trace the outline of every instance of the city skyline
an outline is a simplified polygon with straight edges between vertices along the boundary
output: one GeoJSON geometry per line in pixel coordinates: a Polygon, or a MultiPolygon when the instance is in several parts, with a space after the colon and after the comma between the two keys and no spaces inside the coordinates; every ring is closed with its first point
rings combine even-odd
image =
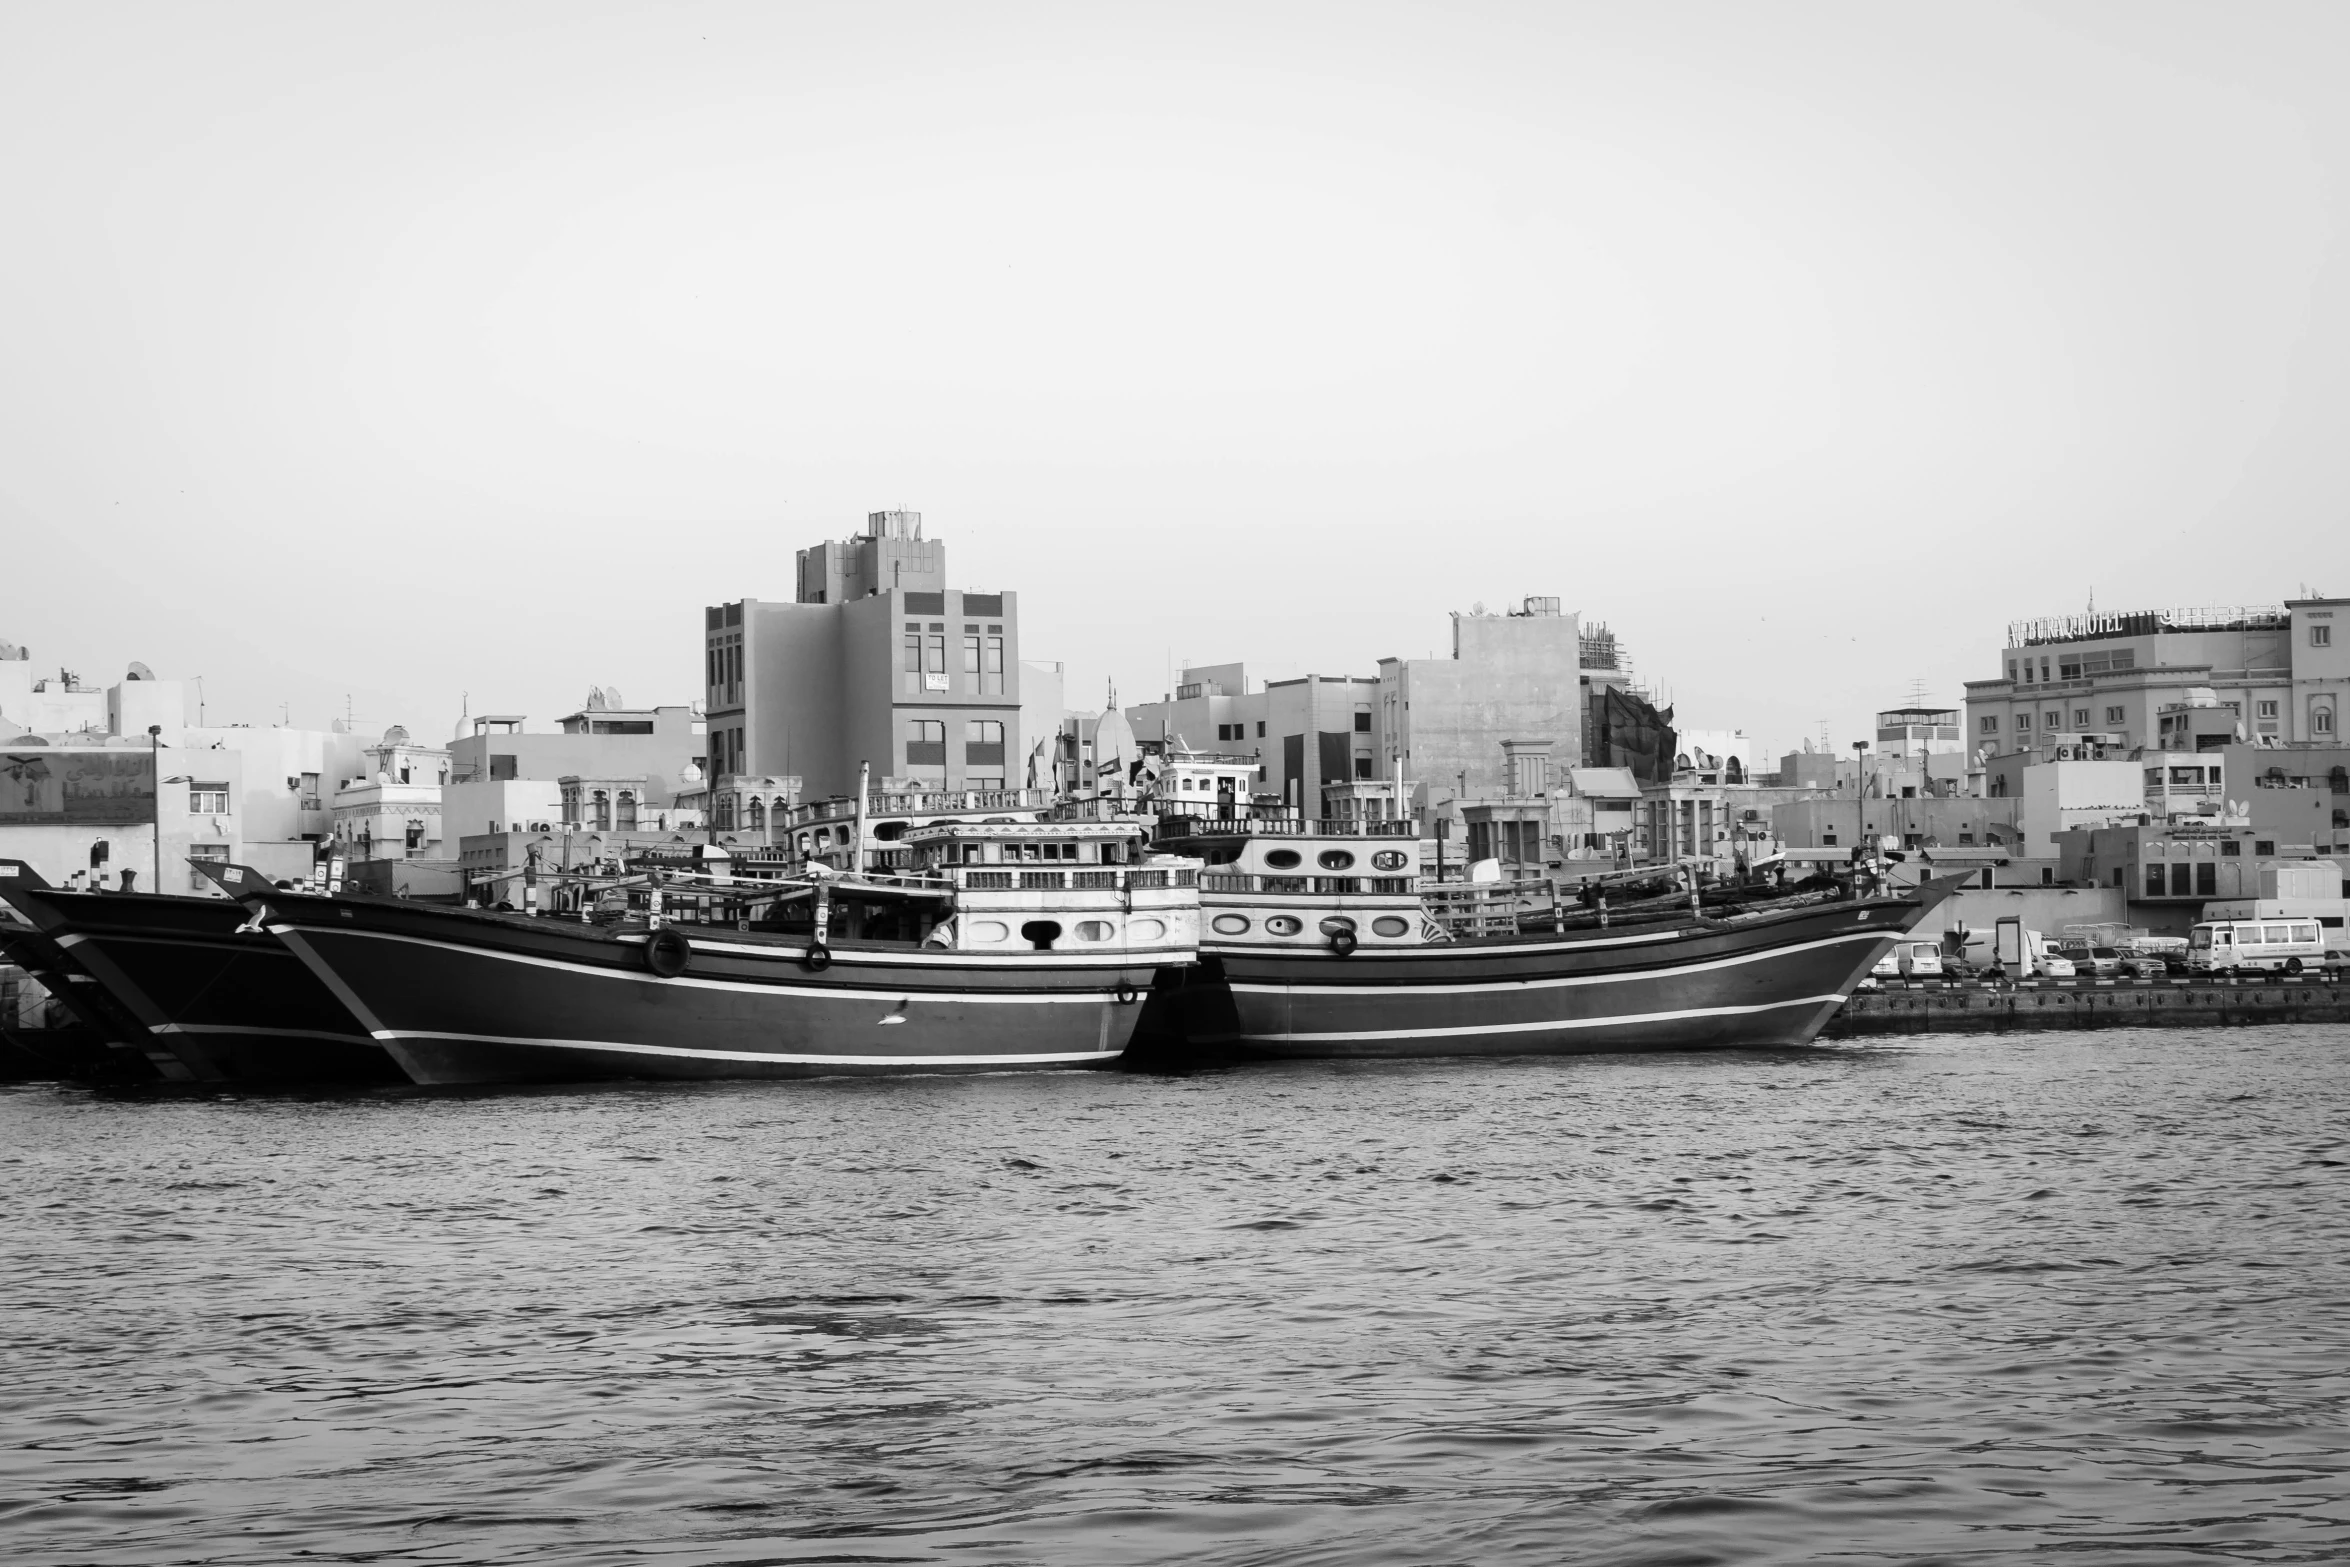
{"type": "Polygon", "coordinates": [[[1611,627],[1690,725],[1745,728],[1772,755],[1828,726],[1841,746],[1919,680],[1955,706],[2011,620],[2086,607],[2273,601],[2343,580],[2350,305],[2339,227],[2350,118],[2330,88],[2350,23],[2321,6],[2226,18],[2190,7],[1892,14],[1864,7],[1650,10],[1288,8],[1154,25],[1138,13],[921,9],[853,16],[720,6],[360,17],[261,7],[153,14],[126,32],[95,12],[17,16],[0,57],[0,153],[29,243],[0,258],[21,313],[0,387],[9,461],[0,467],[0,635],[103,683],[134,659],[203,683],[214,721],[374,724],[442,734],[464,704],[552,720],[595,682],[651,703],[691,697],[702,605],[791,595],[793,552],[903,505],[955,542],[964,583],[1023,594],[1027,656],[1066,663],[1072,706],[1157,697],[1183,661],[1344,674],[1447,647],[1447,613],[1542,594],[1611,627]]]}

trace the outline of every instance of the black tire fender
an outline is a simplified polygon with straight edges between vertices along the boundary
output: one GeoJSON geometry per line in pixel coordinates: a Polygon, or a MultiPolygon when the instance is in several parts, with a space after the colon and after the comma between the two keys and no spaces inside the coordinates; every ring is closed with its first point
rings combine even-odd
{"type": "Polygon", "coordinates": [[[1359,940],[1353,930],[1340,930],[1333,933],[1330,938],[1330,944],[1334,953],[1341,957],[1350,956],[1356,949],[1359,940]]]}
{"type": "Polygon", "coordinates": [[[1123,1006],[1135,1005],[1139,998],[1139,992],[1132,982],[1122,978],[1118,984],[1115,995],[1116,1004],[1123,1006]]]}
{"type": "Polygon", "coordinates": [[[647,968],[660,978],[674,978],[685,972],[692,960],[693,950],[685,936],[673,927],[664,927],[651,934],[643,953],[647,968]]]}
{"type": "Polygon", "coordinates": [[[811,943],[803,960],[805,968],[813,972],[822,972],[830,967],[832,962],[832,954],[828,946],[822,943],[811,943]]]}

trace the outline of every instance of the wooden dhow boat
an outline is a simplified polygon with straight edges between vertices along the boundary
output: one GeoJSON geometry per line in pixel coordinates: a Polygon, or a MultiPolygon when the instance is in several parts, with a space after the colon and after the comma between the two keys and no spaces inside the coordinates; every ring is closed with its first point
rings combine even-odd
{"type": "MultiPolygon", "coordinates": [[[[1172,1009],[1175,1035],[1188,1052],[1300,1058],[1578,1053],[1808,1044],[1878,960],[1956,885],[1930,886],[1909,897],[1855,896],[1850,889],[1705,906],[1697,891],[1611,910],[1602,889],[1588,908],[1562,902],[1553,883],[1548,909],[1513,908],[1512,890],[1421,882],[1416,823],[1409,817],[1335,819],[1175,814],[1160,818],[1158,847],[1203,859],[1201,975],[1172,1009]]],[[[1593,877],[1593,884],[1659,876],[1655,868],[1593,877]]]]}
{"type": "Polygon", "coordinates": [[[66,890],[50,886],[22,860],[0,860],[0,895],[55,947],[64,964],[101,990],[113,1029],[169,1078],[257,1086],[405,1082],[405,1074],[306,966],[250,922],[236,902],[218,897],[66,890]]]}
{"type": "Polygon", "coordinates": [[[1003,821],[917,825],[900,839],[911,860],[899,874],[814,865],[763,879],[661,869],[567,886],[537,915],[281,890],[243,867],[217,867],[214,877],[348,1009],[417,1083],[442,1084],[609,1078],[768,1078],[828,1075],[975,1072],[1107,1065],[1121,1057],[1160,974],[1193,962],[1199,933],[1198,863],[1150,852],[1140,824],[1003,821]]]}
{"type": "MultiPolygon", "coordinates": [[[[143,1032],[131,1018],[114,1008],[94,979],[4,900],[0,899],[0,1047],[0,1077],[17,1081],[54,1079],[99,1086],[119,1086],[190,1076],[167,1051],[142,1049],[143,1032]]],[[[0,882],[30,872],[21,862],[0,861],[0,882]]]]}

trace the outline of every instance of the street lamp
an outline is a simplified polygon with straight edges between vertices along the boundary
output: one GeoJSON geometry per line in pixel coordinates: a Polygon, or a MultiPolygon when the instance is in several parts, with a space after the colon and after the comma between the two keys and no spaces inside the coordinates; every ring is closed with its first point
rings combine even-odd
{"type": "Polygon", "coordinates": [[[151,725],[148,730],[151,754],[151,774],[155,780],[155,787],[152,842],[153,877],[150,892],[161,892],[160,858],[160,833],[163,797],[165,785],[188,782],[188,776],[163,777],[160,773],[159,753],[160,747],[160,725],[151,725]]]}

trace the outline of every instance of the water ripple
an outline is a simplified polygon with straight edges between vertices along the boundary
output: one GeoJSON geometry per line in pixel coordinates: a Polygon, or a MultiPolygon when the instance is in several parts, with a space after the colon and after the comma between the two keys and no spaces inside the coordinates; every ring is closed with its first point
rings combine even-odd
{"type": "Polygon", "coordinates": [[[0,1526],[13,1560],[108,1563],[1442,1563],[1983,1563],[2059,1551],[2076,1564],[2350,1558],[2350,1065],[2340,1028],[2022,1036],[1748,1055],[1275,1067],[1164,1078],[1113,1075],[292,1098],[136,1099],[31,1087],[1,1092],[0,1526]]]}

